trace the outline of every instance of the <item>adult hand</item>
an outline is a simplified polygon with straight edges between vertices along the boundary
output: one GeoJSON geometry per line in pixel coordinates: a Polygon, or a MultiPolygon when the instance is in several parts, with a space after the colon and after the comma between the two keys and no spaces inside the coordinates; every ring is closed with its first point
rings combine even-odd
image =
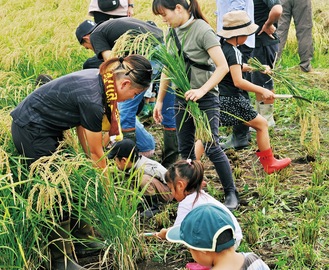
{"type": "Polygon", "coordinates": [[[196,101],[203,97],[206,94],[200,89],[192,89],[187,91],[186,90],[185,97],[186,101],[192,100],[190,101],[196,101]]]}
{"type": "Polygon", "coordinates": [[[158,101],[157,101],[154,107],[153,112],[153,117],[156,123],[159,124],[161,123],[163,119],[162,112],[163,103],[158,101]]]}
{"type": "Polygon", "coordinates": [[[134,13],[133,7],[129,6],[128,5],[127,17],[133,17],[134,13]]]}
{"type": "Polygon", "coordinates": [[[265,23],[262,28],[260,32],[257,34],[259,35],[264,32],[272,39],[274,39],[276,38],[272,35],[275,33],[276,29],[276,27],[272,24],[268,25],[265,23]]]}

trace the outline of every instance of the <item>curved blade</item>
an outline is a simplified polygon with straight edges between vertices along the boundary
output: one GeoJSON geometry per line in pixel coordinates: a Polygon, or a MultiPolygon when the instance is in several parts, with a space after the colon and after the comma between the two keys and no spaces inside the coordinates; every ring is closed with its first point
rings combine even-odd
{"type": "Polygon", "coordinates": [[[308,99],[300,96],[298,96],[287,94],[275,94],[275,98],[278,99],[294,98],[303,100],[304,101],[311,103],[311,100],[308,99]]]}

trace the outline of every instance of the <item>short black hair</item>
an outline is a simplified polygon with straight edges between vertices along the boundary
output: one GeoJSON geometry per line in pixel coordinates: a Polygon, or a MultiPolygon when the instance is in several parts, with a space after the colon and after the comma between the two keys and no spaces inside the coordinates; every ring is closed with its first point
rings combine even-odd
{"type": "Polygon", "coordinates": [[[138,159],[139,155],[138,152],[139,152],[135,143],[135,142],[130,139],[125,139],[125,138],[122,140],[117,142],[112,146],[109,155],[108,153],[108,158],[111,159],[118,157],[119,159],[126,158],[130,158],[131,161],[134,162],[138,159]]]}

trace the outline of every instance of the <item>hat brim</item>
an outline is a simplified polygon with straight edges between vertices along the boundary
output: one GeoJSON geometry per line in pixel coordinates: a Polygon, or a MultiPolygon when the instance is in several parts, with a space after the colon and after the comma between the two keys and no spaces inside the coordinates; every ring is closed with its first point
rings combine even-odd
{"type": "Polygon", "coordinates": [[[79,40],[80,44],[82,44],[84,36],[85,36],[92,33],[95,29],[96,27],[100,25],[100,24],[104,21],[100,22],[93,26],[88,33],[86,33],[82,36],[81,36],[79,40]]]}
{"type": "Polygon", "coordinates": [[[116,156],[116,152],[114,151],[110,151],[110,153],[108,155],[108,159],[112,159],[116,156]]]}
{"type": "Polygon", "coordinates": [[[233,238],[227,242],[223,244],[219,245],[214,245],[217,243],[215,242],[214,241],[213,246],[205,247],[200,247],[194,246],[181,239],[180,234],[180,225],[173,227],[167,230],[166,239],[170,242],[183,244],[189,248],[196,250],[203,251],[212,251],[219,252],[232,246],[234,246],[235,242],[235,233],[233,228],[229,225],[225,226],[218,230],[216,234],[214,236],[215,240],[224,230],[230,229],[232,232],[233,238]]]}
{"type": "Polygon", "coordinates": [[[243,36],[249,36],[255,33],[258,29],[258,25],[256,24],[252,24],[250,25],[242,28],[231,30],[223,30],[223,29],[217,33],[218,35],[219,36],[224,38],[227,39],[234,37],[243,36]]]}
{"type": "Polygon", "coordinates": [[[205,251],[212,251],[212,249],[210,248],[202,248],[196,247],[192,245],[191,245],[182,239],[181,240],[180,233],[180,225],[173,227],[168,230],[166,236],[167,240],[170,242],[175,243],[179,243],[184,245],[189,248],[196,250],[205,251]]]}
{"type": "Polygon", "coordinates": [[[166,237],[169,242],[179,243],[186,244],[185,241],[183,241],[180,237],[180,226],[177,226],[169,228],[167,232],[166,237]]]}

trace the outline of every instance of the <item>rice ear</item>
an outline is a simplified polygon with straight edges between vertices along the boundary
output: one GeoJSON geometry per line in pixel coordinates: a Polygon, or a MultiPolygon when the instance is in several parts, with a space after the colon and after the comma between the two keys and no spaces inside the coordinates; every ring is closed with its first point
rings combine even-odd
{"type": "MultiPolygon", "coordinates": [[[[119,55],[123,53],[129,54],[134,53],[142,55],[151,60],[156,60],[164,65],[162,72],[171,80],[172,88],[177,96],[184,98],[185,92],[191,89],[190,84],[186,70],[186,66],[183,54],[179,52],[175,42],[168,36],[165,36],[165,42],[163,43],[156,38],[152,33],[145,33],[136,35],[135,31],[129,31],[117,40],[112,53],[119,55]]],[[[196,129],[196,140],[200,139],[204,142],[212,142],[213,139],[209,121],[205,112],[201,111],[197,103],[193,101],[189,100],[185,109],[186,112],[180,126],[181,127],[187,117],[193,117],[194,122],[196,129]]]]}

